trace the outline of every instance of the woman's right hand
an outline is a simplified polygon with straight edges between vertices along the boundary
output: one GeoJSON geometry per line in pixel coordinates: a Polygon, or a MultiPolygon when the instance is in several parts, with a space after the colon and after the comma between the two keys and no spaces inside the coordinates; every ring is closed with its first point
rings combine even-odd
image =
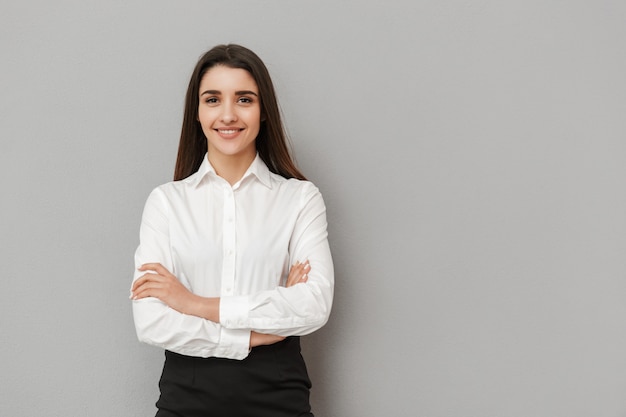
{"type": "MultiPolygon", "coordinates": [[[[286,288],[302,283],[306,283],[308,279],[308,273],[310,270],[309,260],[303,263],[298,262],[291,267],[286,284],[286,288]]],[[[259,333],[252,330],[250,337],[250,348],[253,348],[257,346],[270,345],[281,341],[286,338],[283,336],[259,333]]]]}
{"type": "Polygon", "coordinates": [[[281,336],[259,333],[251,330],[250,339],[250,349],[259,346],[266,345],[270,345],[281,341],[285,339],[285,337],[281,336]]]}

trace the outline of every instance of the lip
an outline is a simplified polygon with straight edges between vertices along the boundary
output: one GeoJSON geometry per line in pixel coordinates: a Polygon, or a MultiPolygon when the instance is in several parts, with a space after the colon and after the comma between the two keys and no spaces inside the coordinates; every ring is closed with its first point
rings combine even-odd
{"type": "Polygon", "coordinates": [[[226,128],[215,128],[214,131],[221,137],[225,139],[231,139],[237,137],[244,129],[245,128],[235,127],[230,127],[226,128]]]}

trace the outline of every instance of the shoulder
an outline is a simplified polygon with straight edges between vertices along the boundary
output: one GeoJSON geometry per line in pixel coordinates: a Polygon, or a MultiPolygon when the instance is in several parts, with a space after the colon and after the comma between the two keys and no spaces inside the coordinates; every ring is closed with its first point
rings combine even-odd
{"type": "Polygon", "coordinates": [[[167,198],[168,195],[175,193],[178,188],[180,188],[180,184],[176,184],[182,181],[175,181],[177,182],[172,181],[159,185],[152,190],[149,195],[148,199],[160,199],[167,198]]]}
{"type": "Polygon", "coordinates": [[[293,178],[288,179],[276,174],[271,174],[272,182],[272,188],[281,194],[288,195],[291,201],[300,203],[298,205],[302,208],[312,204],[324,206],[324,202],[319,188],[313,183],[307,180],[301,180],[293,178]]]}
{"type": "Polygon", "coordinates": [[[275,187],[279,189],[306,194],[315,193],[319,193],[319,189],[311,182],[307,180],[301,180],[294,178],[287,179],[279,175],[274,173],[270,173],[270,178],[273,188],[275,187]]]}
{"type": "Polygon", "coordinates": [[[200,187],[198,184],[199,182],[199,178],[197,178],[197,172],[189,177],[181,180],[167,182],[158,186],[152,190],[152,194],[158,194],[168,198],[174,198],[178,196],[183,195],[191,191],[200,187]]]}
{"type": "Polygon", "coordinates": [[[149,194],[147,199],[146,206],[155,206],[165,208],[170,205],[170,202],[185,193],[185,189],[189,188],[189,184],[185,183],[184,179],[179,181],[171,181],[160,185],[154,188],[149,194]]]}

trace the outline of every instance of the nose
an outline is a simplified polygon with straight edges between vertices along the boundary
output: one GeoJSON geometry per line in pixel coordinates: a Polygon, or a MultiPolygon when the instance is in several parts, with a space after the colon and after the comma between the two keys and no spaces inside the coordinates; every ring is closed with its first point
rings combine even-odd
{"type": "Polygon", "coordinates": [[[234,105],[229,103],[225,103],[222,108],[223,110],[221,116],[221,121],[226,124],[232,123],[236,121],[237,119],[236,111],[235,110],[234,105]]]}

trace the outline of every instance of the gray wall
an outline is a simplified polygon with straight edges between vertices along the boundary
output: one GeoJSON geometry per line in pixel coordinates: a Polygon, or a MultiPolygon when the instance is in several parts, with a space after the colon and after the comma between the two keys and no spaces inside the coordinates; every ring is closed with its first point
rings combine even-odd
{"type": "Polygon", "coordinates": [[[299,164],[326,196],[337,275],[336,300],[330,324],[303,342],[314,384],[313,401],[318,417],[626,416],[626,116],[626,3],[619,1],[376,1],[43,1],[4,0],[0,8],[0,184],[2,191],[0,290],[0,416],[153,416],[163,352],[136,342],[128,293],[142,207],[150,190],[172,176],[186,83],[197,57],[214,43],[237,42],[251,47],[266,61],[274,77],[299,164]]]}

